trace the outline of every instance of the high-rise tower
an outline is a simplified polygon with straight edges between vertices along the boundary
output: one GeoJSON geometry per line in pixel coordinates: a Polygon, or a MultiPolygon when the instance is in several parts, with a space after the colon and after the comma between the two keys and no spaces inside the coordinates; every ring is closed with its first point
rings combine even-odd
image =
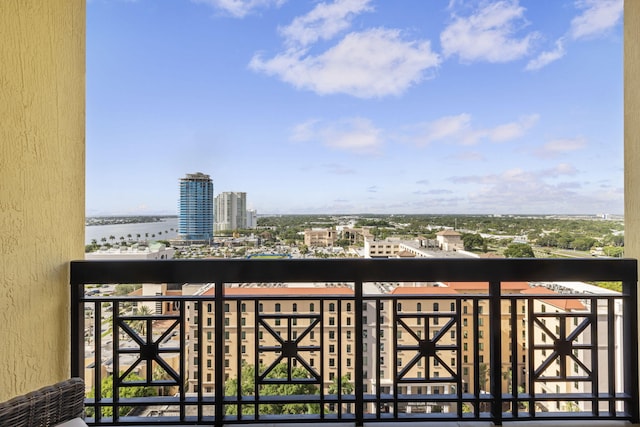
{"type": "Polygon", "coordinates": [[[215,230],[218,231],[243,229],[247,228],[246,192],[224,192],[215,197],[216,211],[216,217],[215,230]]]}
{"type": "Polygon", "coordinates": [[[211,241],[213,237],[214,214],[213,209],[213,183],[209,175],[198,172],[194,174],[187,174],[185,178],[180,179],[179,225],[178,235],[180,239],[188,241],[211,241]]]}

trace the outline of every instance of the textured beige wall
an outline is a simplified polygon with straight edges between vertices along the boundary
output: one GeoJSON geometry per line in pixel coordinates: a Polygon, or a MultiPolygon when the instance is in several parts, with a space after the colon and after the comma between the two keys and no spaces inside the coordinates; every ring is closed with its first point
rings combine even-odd
{"type": "Polygon", "coordinates": [[[69,260],[83,258],[84,229],[85,25],[85,0],[0,0],[0,344],[0,401],[69,376],[69,297],[68,270],[69,260]]]}
{"type": "Polygon", "coordinates": [[[624,27],[624,159],[625,193],[625,257],[640,259],[640,169],[638,165],[640,161],[640,1],[634,0],[625,0],[624,27]]]}

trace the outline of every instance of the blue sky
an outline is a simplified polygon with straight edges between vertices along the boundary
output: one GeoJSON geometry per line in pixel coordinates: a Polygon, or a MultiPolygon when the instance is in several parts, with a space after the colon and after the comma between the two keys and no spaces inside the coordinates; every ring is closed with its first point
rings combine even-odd
{"type": "Polygon", "coordinates": [[[339,213],[574,214],[623,213],[622,0],[326,0],[89,0],[87,7],[87,214],[177,214],[178,180],[187,173],[202,172],[212,176],[215,192],[247,191],[248,205],[260,214],[339,213]]]}

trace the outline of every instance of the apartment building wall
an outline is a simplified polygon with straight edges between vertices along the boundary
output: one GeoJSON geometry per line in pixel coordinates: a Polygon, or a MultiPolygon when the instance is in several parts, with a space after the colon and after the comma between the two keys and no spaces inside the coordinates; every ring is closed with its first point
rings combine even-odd
{"type": "MultiPolygon", "coordinates": [[[[324,374],[322,378],[326,393],[337,377],[339,365],[341,375],[354,378],[355,360],[355,314],[353,301],[339,301],[329,298],[330,295],[339,295],[343,298],[353,297],[353,291],[347,288],[273,287],[234,287],[225,289],[225,295],[239,299],[225,302],[225,363],[225,379],[237,378],[243,364],[270,367],[279,358],[279,352],[269,350],[270,347],[281,346],[282,342],[296,342],[299,356],[316,372],[324,374]],[[323,350],[307,351],[305,347],[321,345],[321,338],[325,341],[323,350]],[[290,298],[272,299],[276,295],[299,296],[301,299],[290,298]],[[255,345],[256,339],[263,351],[257,353],[255,345]],[[322,317],[324,325],[317,324],[310,326],[322,317]]],[[[195,391],[197,374],[198,357],[202,357],[202,370],[203,392],[212,393],[215,386],[214,364],[215,341],[214,301],[204,303],[201,311],[204,342],[199,350],[191,339],[188,350],[189,358],[189,391],[195,391]]],[[[193,304],[188,304],[189,336],[197,336],[197,315],[193,304]]],[[[203,290],[200,294],[213,296],[215,291],[213,286],[203,290]]],[[[290,364],[301,367],[305,364],[293,357],[290,364]]],[[[282,361],[288,363],[286,358],[282,361]]]]}
{"type": "Polygon", "coordinates": [[[2,291],[3,308],[0,314],[2,329],[0,333],[0,401],[66,378],[70,372],[69,295],[70,291],[68,277],[69,261],[84,258],[85,169],[85,20],[86,2],[82,0],[22,0],[0,2],[0,142],[0,287],[2,291]]]}
{"type": "Polygon", "coordinates": [[[216,217],[215,230],[218,231],[235,230],[247,228],[246,192],[224,192],[215,197],[215,219],[216,217]]]}
{"type": "Polygon", "coordinates": [[[337,239],[337,234],[336,230],[330,229],[308,229],[304,231],[304,244],[310,247],[333,247],[337,239]]]}

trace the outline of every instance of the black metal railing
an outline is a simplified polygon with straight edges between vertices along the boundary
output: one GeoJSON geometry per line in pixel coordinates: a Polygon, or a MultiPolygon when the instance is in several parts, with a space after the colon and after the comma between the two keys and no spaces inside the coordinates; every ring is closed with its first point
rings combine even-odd
{"type": "Polygon", "coordinates": [[[636,260],[570,259],[416,259],[408,260],[181,260],[159,261],[76,261],[71,263],[72,351],[72,375],[84,377],[90,390],[85,404],[90,425],[178,424],[201,425],[264,422],[297,423],[303,420],[322,422],[433,421],[493,421],[585,419],[638,421],[638,387],[637,266],[636,260]],[[582,292],[564,284],[570,281],[621,281],[622,292],[582,292]],[[118,297],[108,285],[144,284],[143,290],[118,297]]]}

